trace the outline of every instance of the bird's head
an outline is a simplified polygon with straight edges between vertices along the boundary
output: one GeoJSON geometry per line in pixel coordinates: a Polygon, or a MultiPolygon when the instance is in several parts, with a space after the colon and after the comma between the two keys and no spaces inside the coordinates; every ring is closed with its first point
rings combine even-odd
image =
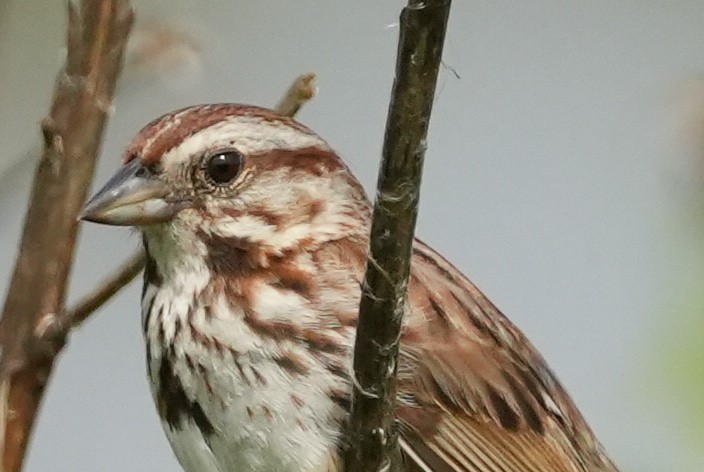
{"type": "Polygon", "coordinates": [[[154,252],[169,252],[163,257],[210,252],[214,246],[264,249],[270,254],[279,255],[305,244],[316,244],[366,232],[369,216],[369,206],[361,186],[337,154],[315,133],[292,119],[263,108],[231,104],[216,104],[190,107],[162,116],[142,129],[127,148],[121,168],[85,206],[82,216],[85,220],[114,225],[137,226],[143,231],[148,248],[154,252]]]}

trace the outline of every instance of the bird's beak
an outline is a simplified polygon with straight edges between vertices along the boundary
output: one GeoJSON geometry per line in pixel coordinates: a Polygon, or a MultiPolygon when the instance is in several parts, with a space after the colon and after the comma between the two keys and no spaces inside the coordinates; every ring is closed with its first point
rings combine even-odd
{"type": "Polygon", "coordinates": [[[125,165],[86,203],[81,214],[80,219],[104,224],[126,226],[147,225],[167,221],[173,217],[183,207],[175,202],[171,202],[165,199],[170,192],[166,184],[142,165],[138,159],[134,159],[125,165]]]}

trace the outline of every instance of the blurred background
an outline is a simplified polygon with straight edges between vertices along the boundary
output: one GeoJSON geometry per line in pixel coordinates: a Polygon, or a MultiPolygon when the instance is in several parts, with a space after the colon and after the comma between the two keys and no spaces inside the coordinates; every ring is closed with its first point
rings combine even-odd
{"type": "MultiPolygon", "coordinates": [[[[588,2],[456,0],[453,7],[430,133],[417,233],[471,277],[541,350],[617,463],[626,471],[704,471],[704,124],[704,3],[700,1],[593,0],[588,2]]],[[[298,119],[324,136],[348,161],[369,191],[374,188],[394,65],[401,1],[236,1],[134,0],[138,21],[118,89],[97,175],[96,187],[116,169],[123,147],[145,122],[177,107],[202,102],[236,101],[273,107],[296,75],[313,70],[318,76],[318,96],[300,112],[298,119]]],[[[27,471],[180,471],[159,424],[146,382],[139,318],[139,283],[133,283],[72,337],[56,371],[41,414],[27,464],[27,471]]],[[[0,288],[5,291],[9,280],[39,146],[38,122],[48,110],[54,78],[64,56],[65,1],[7,0],[0,3],[0,288]]],[[[140,243],[129,230],[87,225],[83,229],[70,291],[72,300],[86,293],[140,243]]]]}

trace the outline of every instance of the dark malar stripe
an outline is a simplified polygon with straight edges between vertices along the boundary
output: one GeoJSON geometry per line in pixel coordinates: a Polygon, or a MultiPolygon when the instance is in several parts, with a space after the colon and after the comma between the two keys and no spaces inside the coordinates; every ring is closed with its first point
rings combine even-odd
{"type": "Polygon", "coordinates": [[[143,245],[145,249],[146,257],[146,261],[143,276],[143,283],[144,281],[142,297],[145,291],[148,283],[158,288],[162,285],[163,279],[160,273],[159,273],[157,264],[155,260],[150,254],[146,237],[142,237],[143,245]]]}
{"type": "MultiPolygon", "coordinates": [[[[142,312],[142,323],[143,333],[146,335],[149,325],[150,320],[156,297],[155,293],[148,302],[146,309],[142,312]]],[[[144,304],[144,296],[141,303],[144,304]]],[[[146,288],[146,283],[145,286],[146,288]]]]}
{"type": "Polygon", "coordinates": [[[157,399],[159,415],[172,429],[181,429],[183,421],[192,421],[206,438],[214,433],[214,428],[198,402],[189,399],[179,378],[175,373],[170,359],[173,354],[172,350],[168,350],[160,360],[160,365],[158,375],[159,382],[157,390],[157,399]]]}

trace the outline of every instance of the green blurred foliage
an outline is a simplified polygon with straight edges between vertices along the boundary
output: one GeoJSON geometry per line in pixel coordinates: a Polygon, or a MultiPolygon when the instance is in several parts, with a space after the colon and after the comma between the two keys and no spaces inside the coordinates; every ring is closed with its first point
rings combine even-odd
{"type": "MultiPolygon", "coordinates": [[[[700,290],[702,293],[692,300],[684,303],[675,322],[667,324],[667,330],[662,333],[663,344],[661,349],[656,349],[657,365],[656,374],[661,378],[658,382],[666,399],[674,405],[674,409],[684,420],[682,426],[687,429],[682,433],[694,440],[695,444],[701,447],[704,443],[704,290],[700,290]]],[[[700,287],[704,288],[704,279],[700,287]]]]}

